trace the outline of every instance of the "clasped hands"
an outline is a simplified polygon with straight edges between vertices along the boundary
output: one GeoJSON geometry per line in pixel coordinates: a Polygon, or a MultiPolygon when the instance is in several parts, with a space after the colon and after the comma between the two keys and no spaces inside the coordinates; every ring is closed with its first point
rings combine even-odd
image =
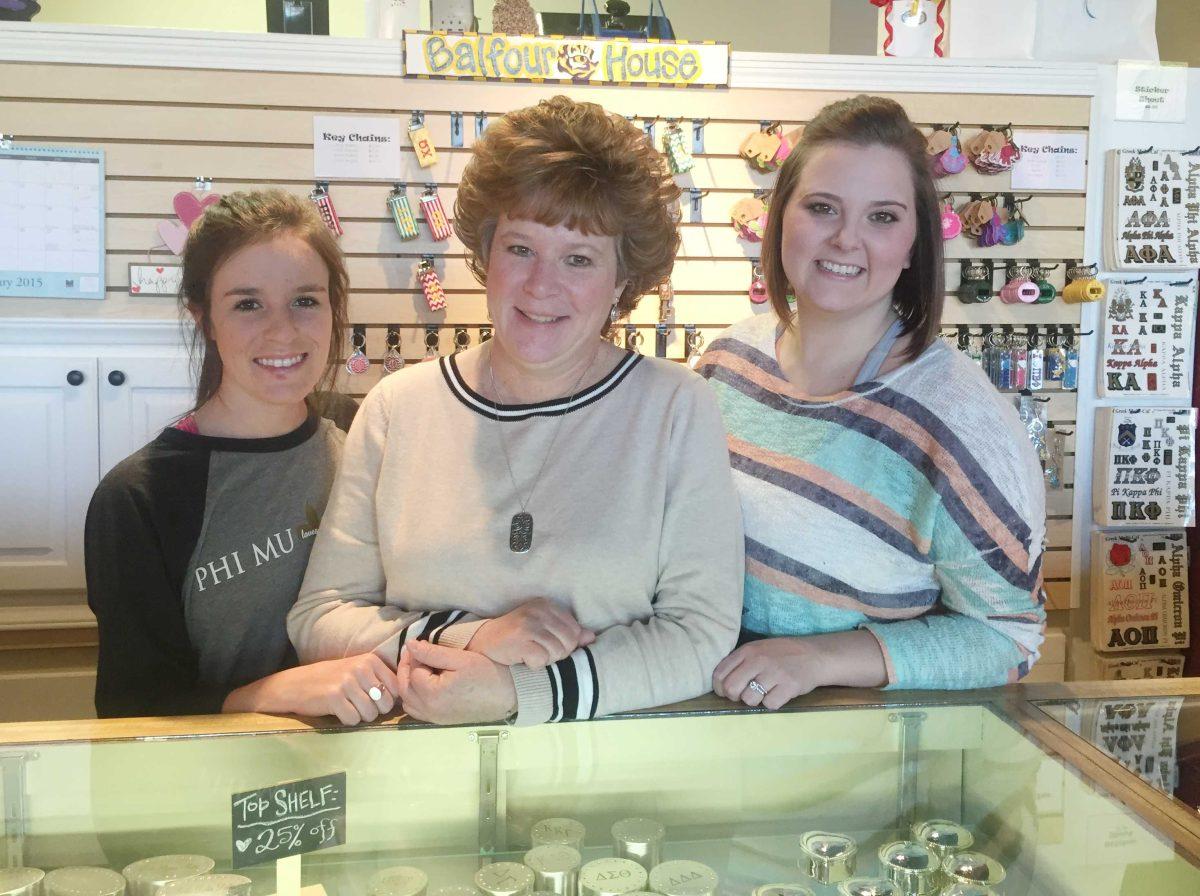
{"type": "Polygon", "coordinates": [[[564,659],[578,648],[595,642],[596,634],[580,625],[571,611],[551,600],[538,597],[497,618],[484,622],[475,632],[465,649],[457,649],[422,641],[407,642],[396,669],[397,691],[405,712],[413,718],[437,724],[447,724],[495,721],[509,717],[517,710],[517,695],[509,667],[519,663],[536,670],[564,659]]]}

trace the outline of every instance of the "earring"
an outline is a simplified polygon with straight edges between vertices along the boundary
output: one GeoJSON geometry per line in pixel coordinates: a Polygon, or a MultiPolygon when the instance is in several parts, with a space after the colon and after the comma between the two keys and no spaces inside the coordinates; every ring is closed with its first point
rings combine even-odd
{"type": "Polygon", "coordinates": [[[615,324],[619,318],[620,314],[617,302],[614,302],[611,308],[609,316],[610,324],[615,324]]]}

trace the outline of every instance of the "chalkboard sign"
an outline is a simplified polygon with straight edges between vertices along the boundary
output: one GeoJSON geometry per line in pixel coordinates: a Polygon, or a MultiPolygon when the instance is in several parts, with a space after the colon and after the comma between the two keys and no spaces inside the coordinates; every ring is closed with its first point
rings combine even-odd
{"type": "Polygon", "coordinates": [[[270,787],[233,794],[231,799],[233,855],[232,865],[235,869],[344,844],[346,840],[346,773],[341,773],[275,785],[270,787]]]}

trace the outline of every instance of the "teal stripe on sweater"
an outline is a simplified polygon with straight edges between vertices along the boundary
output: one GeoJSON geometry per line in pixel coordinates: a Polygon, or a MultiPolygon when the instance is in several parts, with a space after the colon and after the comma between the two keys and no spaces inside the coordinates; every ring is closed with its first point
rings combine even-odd
{"type": "Polygon", "coordinates": [[[861,613],[826,606],[804,599],[766,583],[748,573],[745,579],[744,604],[742,626],[749,631],[776,636],[795,636],[846,631],[855,628],[868,619],[861,613]]]}

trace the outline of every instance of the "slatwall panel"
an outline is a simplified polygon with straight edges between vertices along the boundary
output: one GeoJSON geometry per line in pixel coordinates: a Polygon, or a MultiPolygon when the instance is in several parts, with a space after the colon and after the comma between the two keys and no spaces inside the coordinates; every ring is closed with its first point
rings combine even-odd
{"type": "MultiPolygon", "coordinates": [[[[735,200],[772,185],[775,175],[758,173],[736,155],[740,142],[764,120],[782,121],[786,132],[803,125],[822,105],[850,94],[823,91],[750,89],[687,91],[446,82],[362,76],[0,63],[0,130],[27,142],[100,147],[107,151],[107,302],[42,303],[0,299],[0,314],[157,317],[174,315],[172,300],[128,296],[128,263],[172,259],[167,250],[157,249],[156,222],[171,215],[171,197],[199,176],[212,177],[214,189],[225,192],[271,186],[306,194],[312,185],[312,115],[317,114],[396,115],[406,124],[411,110],[422,110],[440,155],[436,167],[420,170],[409,148],[404,151],[404,174],[415,211],[421,186],[435,182],[449,212],[458,180],[469,157],[476,111],[493,117],[556,93],[593,101],[640,121],[659,117],[658,140],[666,119],[682,118],[686,138],[692,119],[705,119],[705,150],[690,173],[676,178],[682,187],[704,189],[702,222],[692,224],[685,204],[682,248],[673,277],[677,325],[694,324],[709,342],[726,325],[753,312],[745,294],[759,245],[738,240],[726,217],[735,200]],[[465,148],[450,148],[450,114],[464,112],[465,148]]],[[[426,325],[439,325],[442,351],[450,351],[455,327],[465,327],[473,344],[486,317],[484,293],[467,271],[460,242],[434,243],[423,223],[421,240],[400,242],[384,204],[391,184],[336,181],[330,190],[346,231],[342,240],[352,281],[351,321],[369,325],[367,351],[375,359],[384,351],[385,325],[401,325],[405,358],[422,357],[426,325]],[[431,253],[449,296],[445,312],[429,313],[414,275],[417,263],[431,253]]],[[[964,140],[984,125],[1087,131],[1091,100],[1074,97],[894,93],[916,123],[960,122],[964,140]]],[[[946,245],[948,293],[958,286],[960,258],[997,258],[996,288],[1003,284],[1003,258],[1065,260],[1083,257],[1084,194],[1044,191],[1026,203],[1027,237],[1015,247],[980,248],[961,236],[946,245]]],[[[944,324],[1079,324],[1078,305],[1007,306],[999,301],[966,306],[948,297],[944,324]]],[[[1045,565],[1052,610],[1069,607],[1071,487],[1048,496],[1048,550],[1045,565]]],[[[971,192],[1008,192],[1009,176],[983,176],[969,169],[939,183],[960,206],[971,192]]],[[[631,316],[644,336],[643,350],[653,351],[658,302],[652,295],[631,316]]],[[[1061,428],[1074,429],[1075,396],[1049,392],[1048,416],[1061,428]]],[[[344,390],[361,395],[378,378],[379,366],[365,376],[341,378],[344,390]]],[[[682,328],[669,341],[668,356],[683,358],[682,328]]],[[[1068,439],[1067,483],[1073,481],[1073,441],[1068,439]]],[[[1062,266],[1050,276],[1061,289],[1062,266]]]]}

